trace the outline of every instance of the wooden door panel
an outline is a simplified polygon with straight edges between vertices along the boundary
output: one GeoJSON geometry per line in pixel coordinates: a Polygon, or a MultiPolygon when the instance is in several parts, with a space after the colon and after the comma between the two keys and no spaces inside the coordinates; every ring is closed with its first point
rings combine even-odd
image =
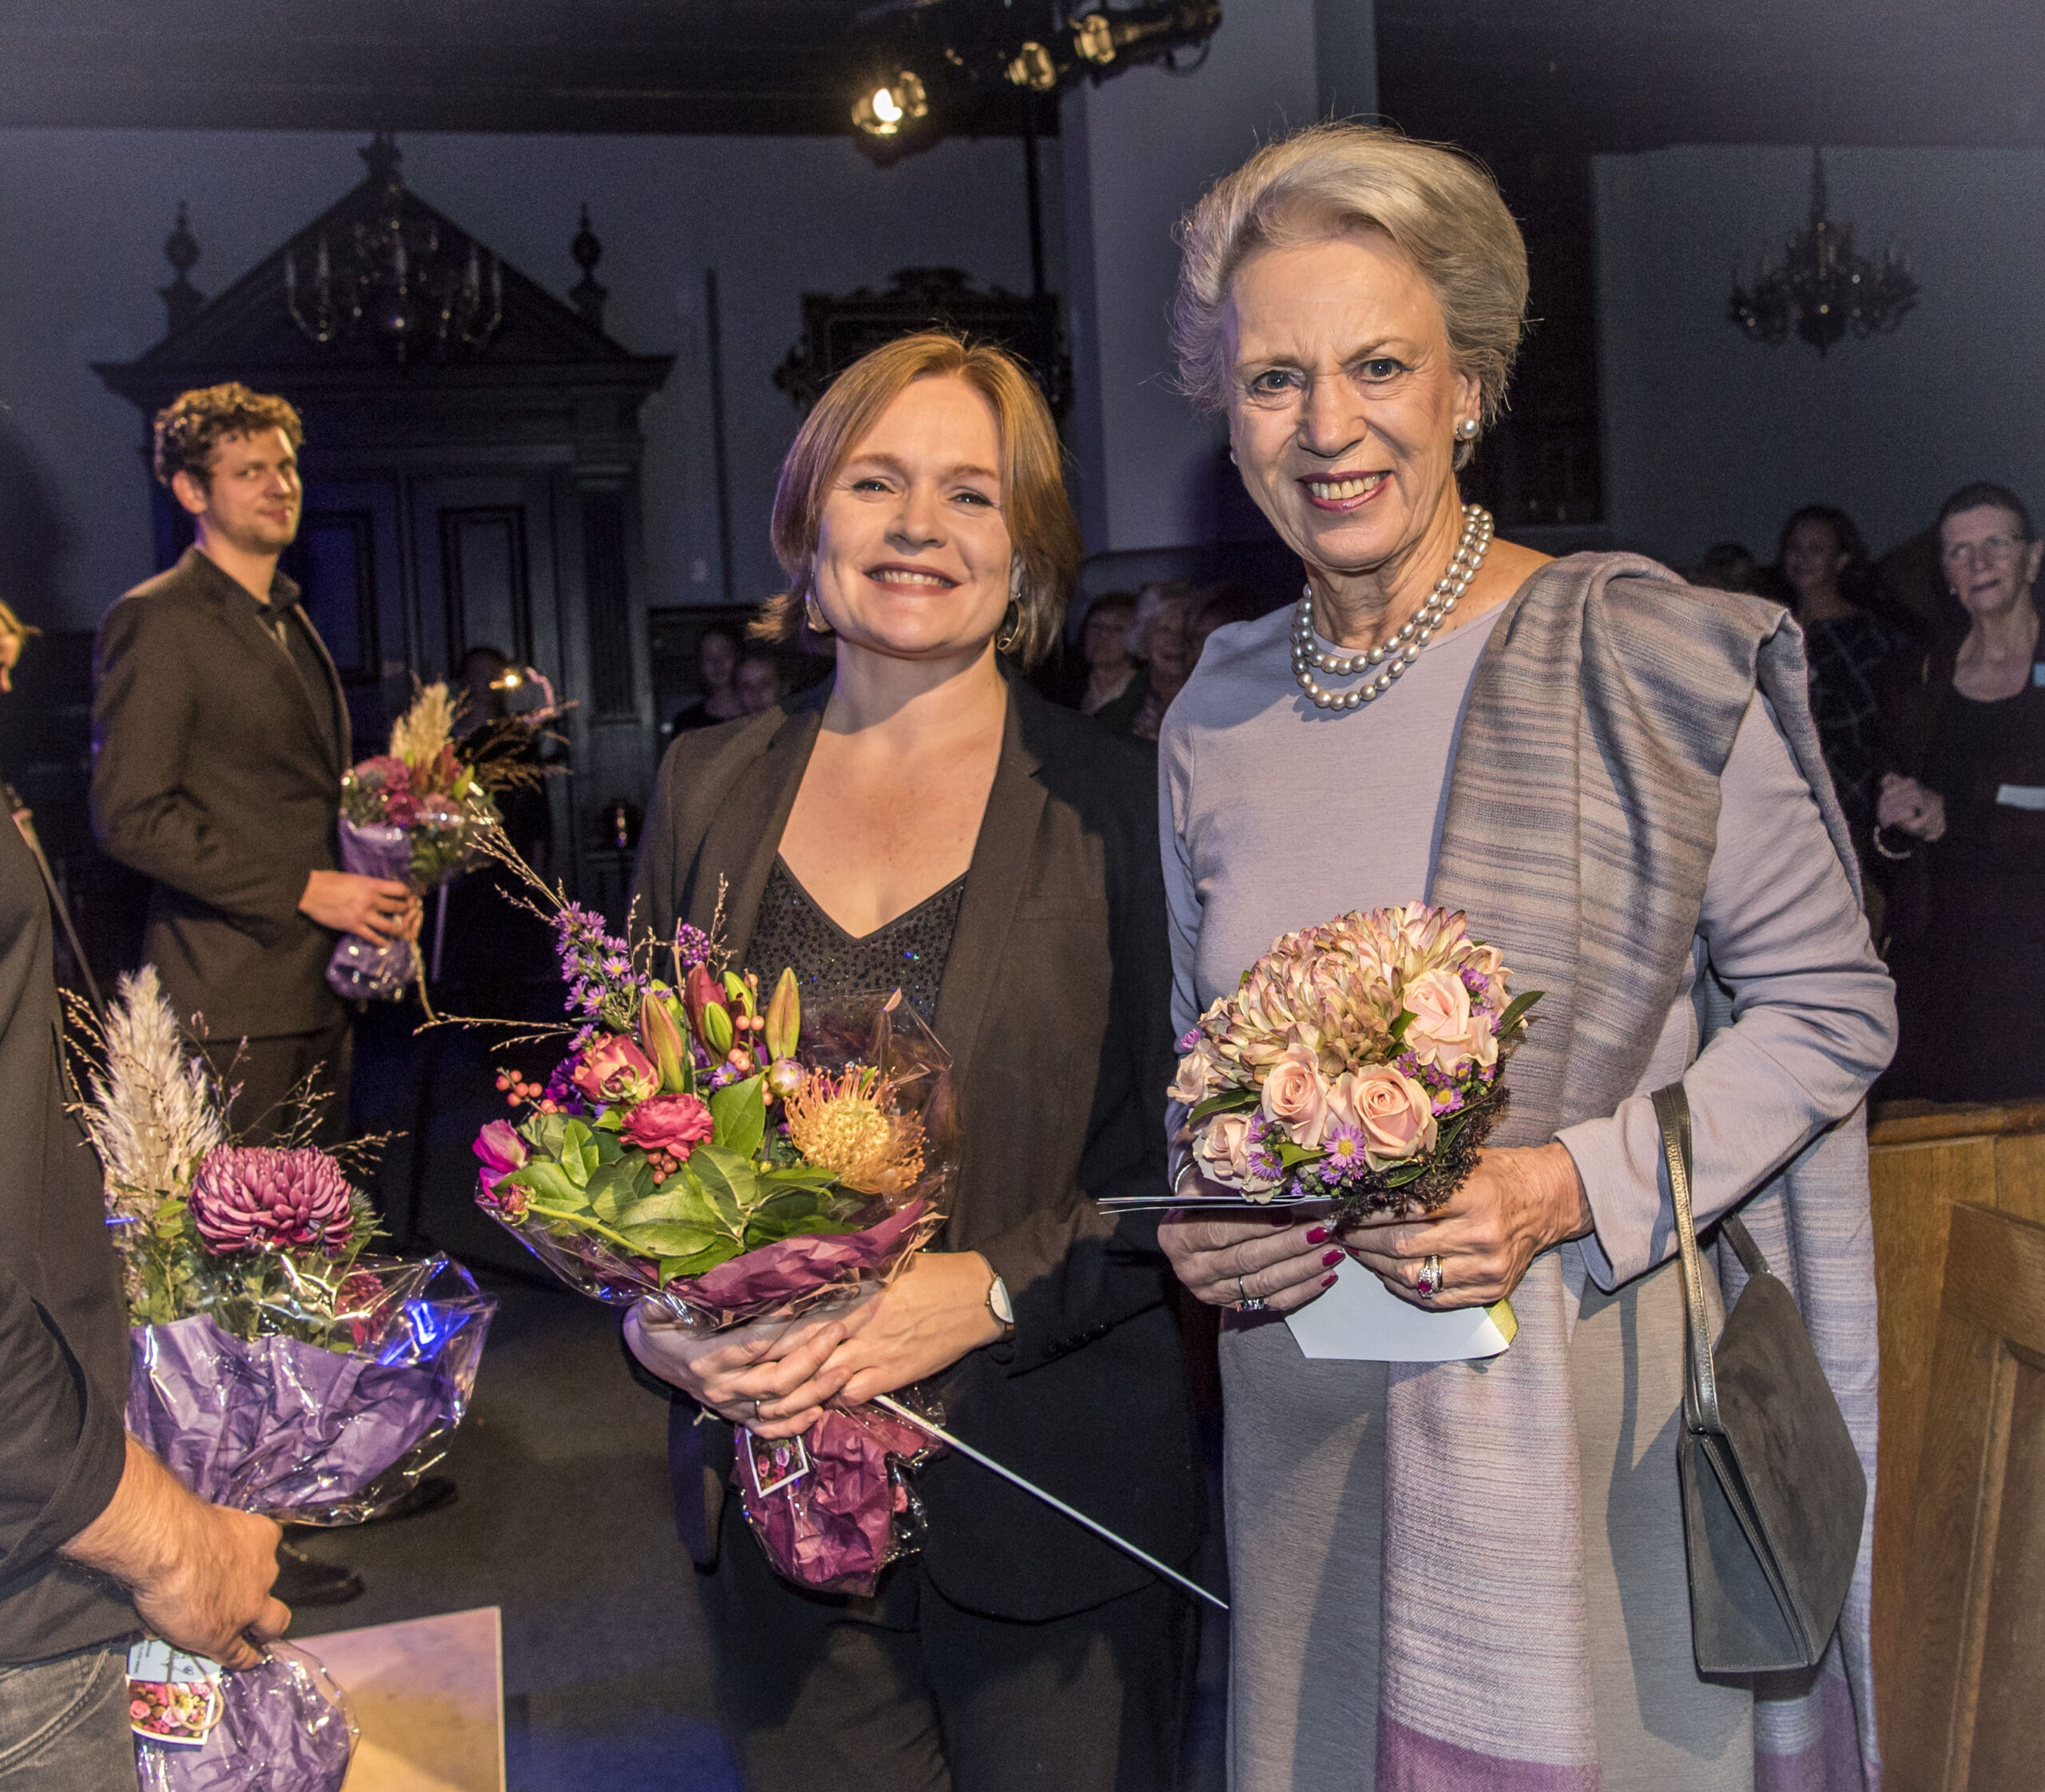
{"type": "Polygon", "coordinates": [[[2011,1792],[2036,1786],[2036,1722],[2045,1695],[2045,1650],[2039,1647],[2045,1602],[2045,1227],[1977,1205],[1952,1207],[1932,1385],[1938,1393],[1925,1424],[1886,1734],[1891,1785],[1920,1792],[2011,1792]]]}

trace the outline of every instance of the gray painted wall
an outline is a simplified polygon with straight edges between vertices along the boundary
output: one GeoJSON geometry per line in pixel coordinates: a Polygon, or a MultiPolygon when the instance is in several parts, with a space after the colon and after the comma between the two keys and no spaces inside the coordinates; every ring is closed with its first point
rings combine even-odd
{"type": "MultiPolygon", "coordinates": [[[[1022,149],[1015,141],[948,141],[883,170],[844,140],[415,136],[400,139],[409,185],[530,275],[561,293],[579,277],[567,250],[585,198],[606,252],[598,276],[611,288],[606,327],[630,349],[678,356],[667,387],[645,409],[645,493],[653,602],[714,602],[721,594],[703,316],[704,268],[718,272],[732,485],[734,596],[751,603],[777,585],[765,531],[776,472],[798,418],[770,376],[798,335],[800,294],[879,284],[903,265],[957,264],[979,282],[1026,292],[1030,280],[1022,149]]],[[[46,627],[89,627],[113,598],[153,571],[138,414],[103,387],[89,364],[133,357],[163,333],[161,243],[183,198],[203,252],[192,280],[210,296],[362,177],[356,136],[315,133],[0,131],[0,472],[24,460],[71,539],[49,589],[18,594],[31,619],[46,627]]],[[[1058,144],[1043,145],[1050,281],[1062,281],[1058,144]]],[[[22,505],[19,479],[0,505],[22,505]]]]}
{"type": "Polygon", "coordinates": [[[1595,160],[1604,480],[1612,540],[1684,566],[1713,542],[1739,538],[1769,560],[1783,517],[1805,502],[1836,503],[1852,515],[1877,554],[1926,526],[1946,493],[1971,479],[1995,479],[2045,506],[2045,358],[2039,352],[2039,296],[2045,293],[2045,153],[2027,151],[1855,149],[1827,153],[1833,217],[1852,222],[1861,253],[1879,252],[1893,230],[1910,244],[1921,290],[1917,308],[1892,336],[1842,343],[1824,360],[1797,339],[1770,348],[1749,342],[1723,315],[1735,259],[1749,263],[1766,240],[1772,253],[1809,209],[1809,150],[1712,145],[1595,160]]]}

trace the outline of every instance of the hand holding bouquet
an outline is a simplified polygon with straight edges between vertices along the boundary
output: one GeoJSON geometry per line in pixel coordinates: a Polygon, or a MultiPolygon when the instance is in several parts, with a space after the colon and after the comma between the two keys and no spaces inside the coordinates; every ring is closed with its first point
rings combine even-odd
{"type": "MultiPolygon", "coordinates": [[[[805,1017],[792,972],[784,971],[763,1007],[756,976],[712,969],[716,947],[701,931],[684,926],[672,944],[672,981],[658,980],[590,912],[554,897],[558,948],[584,1026],[544,1087],[506,1070],[498,1083],[523,1119],[490,1122],[477,1139],[481,1205],[573,1286],[614,1305],[651,1301],[673,1321],[706,1333],[764,1317],[786,1317],[887,1281],[935,1230],[953,1155],[947,1058],[927,1027],[892,994],[866,997],[805,1017]]],[[[742,1433],[735,1477],[755,1533],[778,1571],[803,1586],[870,1593],[880,1568],[906,1548],[907,1468],[929,1450],[915,1428],[869,1406],[828,1412],[800,1439],[769,1443],[742,1433]]]]}
{"type": "Polygon", "coordinates": [[[1502,1071],[1539,991],[1507,999],[1511,975],[1496,949],[1469,938],[1463,915],[1416,903],[1342,918],[1281,936],[1230,994],[1215,1001],[1185,1039],[1171,1095],[1185,1106],[1193,1160],[1205,1177],[1249,1202],[1334,1201],[1345,1224],[1370,1215],[1432,1211],[1447,1201],[1467,1176],[1507,1099],[1502,1071]]]}

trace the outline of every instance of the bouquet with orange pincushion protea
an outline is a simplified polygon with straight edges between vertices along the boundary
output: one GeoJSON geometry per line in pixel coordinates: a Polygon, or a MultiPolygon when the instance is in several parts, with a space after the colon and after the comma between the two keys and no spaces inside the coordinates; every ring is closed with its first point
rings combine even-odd
{"type": "MultiPolygon", "coordinates": [[[[927,1026],[892,992],[864,996],[805,1016],[793,973],[784,971],[763,1008],[756,976],[712,969],[717,948],[699,929],[682,927],[669,949],[671,980],[661,981],[595,915],[556,897],[554,928],[574,1007],[586,1022],[544,1085],[506,1070],[498,1083],[523,1119],[487,1124],[474,1146],[482,1166],[478,1203],[573,1287],[615,1305],[652,1300],[679,1323],[705,1331],[802,1311],[888,1281],[936,1230],[955,1155],[948,1059],[927,1026]]],[[[742,1432],[734,1475],[750,1524],[776,1571],[805,1587],[870,1593],[880,1567],[908,1548],[907,1470],[929,1451],[921,1432],[871,1406],[828,1413],[801,1439],[767,1441],[742,1432]]]]}

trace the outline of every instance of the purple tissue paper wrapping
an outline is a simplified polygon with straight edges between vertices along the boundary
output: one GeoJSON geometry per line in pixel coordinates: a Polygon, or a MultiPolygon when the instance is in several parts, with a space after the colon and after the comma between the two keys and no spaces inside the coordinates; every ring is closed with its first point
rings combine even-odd
{"type": "Polygon", "coordinates": [[[133,1363],[126,1415],[127,1429],[158,1455],[186,1488],[213,1502],[315,1524],[359,1523],[418,1480],[465,1413],[495,1302],[459,1266],[438,1258],[421,1261],[358,1260],[388,1291],[370,1321],[358,1324],[352,1349],[332,1349],[280,1334],[243,1341],[201,1313],[167,1324],[131,1328],[133,1363]],[[431,1294],[428,1287],[446,1276],[456,1282],[453,1293],[431,1294]]]}
{"type": "MultiPolygon", "coordinates": [[[[418,972],[415,948],[408,940],[397,940],[380,948],[354,934],[343,935],[333,949],[326,975],[330,987],[345,999],[393,1000],[400,997],[418,972]]],[[[339,824],[340,855],[345,871],[358,875],[408,883],[411,880],[411,839],[406,829],[391,824],[358,824],[343,815],[339,824]]]]}
{"type": "Polygon", "coordinates": [[[203,1743],[196,1748],[161,1744],[137,1738],[136,1758],[139,1792],[340,1792],[359,1733],[343,1695],[316,1658],[288,1643],[268,1644],[267,1659],[254,1668],[224,1674],[221,1679],[222,1716],[203,1743]]]}

